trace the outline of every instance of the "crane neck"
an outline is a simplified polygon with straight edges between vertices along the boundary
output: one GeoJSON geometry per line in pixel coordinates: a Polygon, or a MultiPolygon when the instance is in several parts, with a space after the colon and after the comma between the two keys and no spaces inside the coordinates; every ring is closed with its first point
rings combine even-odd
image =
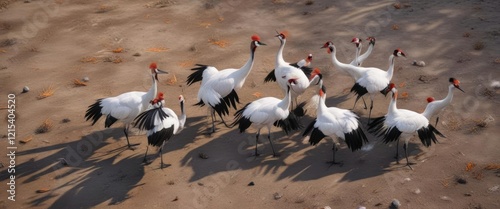
{"type": "Polygon", "coordinates": [[[184,109],[184,100],[179,102],[181,103],[180,104],[181,114],[179,118],[179,127],[177,131],[177,133],[181,131],[184,128],[186,120],[186,115],[184,109]]]}
{"type": "Polygon", "coordinates": [[[393,76],[394,72],[395,58],[395,57],[392,53],[389,57],[389,67],[387,71],[387,74],[386,75],[388,80],[391,80],[393,76]]]}
{"type": "Polygon", "coordinates": [[[244,65],[238,70],[236,70],[235,75],[235,79],[238,81],[240,81],[246,78],[249,74],[253,66],[254,62],[254,57],[255,51],[257,47],[254,42],[251,43],[250,52],[250,57],[244,65]]]}
{"type": "Polygon", "coordinates": [[[318,104],[317,115],[321,115],[322,113],[327,111],[328,107],[327,107],[325,102],[326,98],[326,96],[324,93],[323,96],[319,96],[319,100],[318,104]]]}
{"type": "Polygon", "coordinates": [[[281,65],[285,65],[287,63],[284,61],[283,54],[284,47],[286,43],[286,39],[280,39],[281,44],[280,45],[279,49],[276,55],[276,59],[275,68],[276,68],[281,65]]]}
{"type": "Polygon", "coordinates": [[[366,52],[362,55],[359,55],[365,59],[372,53],[374,46],[374,44],[370,43],[368,47],[366,52]]]}
{"type": "Polygon", "coordinates": [[[157,94],[157,83],[156,79],[155,74],[153,74],[151,75],[152,81],[152,85],[148,91],[143,99],[142,104],[143,102],[143,107],[142,105],[143,111],[149,106],[149,102],[155,98],[157,94]]]}
{"type": "Polygon", "coordinates": [[[444,103],[448,103],[447,104],[451,103],[451,102],[453,98],[453,91],[455,87],[453,84],[450,84],[449,86],[449,90],[447,95],[444,100],[444,103]]]}
{"type": "Polygon", "coordinates": [[[329,46],[331,47],[331,55],[332,61],[335,67],[338,68],[345,69],[347,68],[352,69],[349,67],[353,66],[348,64],[342,63],[337,59],[336,54],[336,47],[333,45],[329,46]]]}
{"type": "Polygon", "coordinates": [[[287,92],[285,96],[282,100],[282,101],[279,102],[277,106],[280,108],[284,109],[285,110],[289,110],[291,101],[291,88],[289,85],[288,88],[287,92]]]}
{"type": "Polygon", "coordinates": [[[394,114],[397,110],[397,99],[398,93],[399,92],[395,91],[393,92],[393,96],[388,107],[388,114],[394,114]]]}
{"type": "Polygon", "coordinates": [[[354,62],[355,66],[359,66],[360,64],[360,55],[362,47],[362,42],[361,44],[360,42],[358,47],[356,47],[356,53],[354,62]]]}

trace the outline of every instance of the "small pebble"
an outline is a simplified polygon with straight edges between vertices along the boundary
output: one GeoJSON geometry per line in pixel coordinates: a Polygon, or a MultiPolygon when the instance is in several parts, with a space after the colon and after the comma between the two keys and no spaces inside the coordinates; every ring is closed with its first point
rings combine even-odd
{"type": "Polygon", "coordinates": [[[497,186],[494,186],[488,189],[491,193],[492,192],[498,191],[498,190],[500,187],[500,185],[495,185],[497,186]]]}
{"type": "Polygon", "coordinates": [[[180,199],[176,196],[172,201],[172,202],[177,201],[180,199]]]}
{"type": "Polygon", "coordinates": [[[396,209],[400,207],[401,205],[399,200],[395,199],[393,199],[393,201],[391,203],[390,208],[392,209],[396,209]]]}
{"type": "Polygon", "coordinates": [[[84,82],[88,82],[89,81],[89,77],[86,76],[82,78],[83,83],[84,82]]]}
{"type": "Polygon", "coordinates": [[[22,92],[23,93],[29,92],[29,90],[30,90],[28,86],[24,86],[22,92]]]}
{"type": "Polygon", "coordinates": [[[205,185],[201,182],[198,182],[199,187],[200,186],[204,186],[205,185]]]}
{"type": "Polygon", "coordinates": [[[457,180],[457,183],[462,184],[466,184],[467,183],[466,179],[462,178],[457,178],[456,182],[457,180]]]}
{"type": "Polygon", "coordinates": [[[249,183],[248,186],[254,186],[255,185],[253,181],[249,183]]]}
{"type": "Polygon", "coordinates": [[[470,193],[465,193],[464,196],[469,196],[469,197],[473,195],[470,193]]]}
{"type": "Polygon", "coordinates": [[[416,66],[422,67],[426,67],[424,66],[426,65],[424,61],[418,61],[414,60],[412,64],[416,66]]]}
{"type": "Polygon", "coordinates": [[[363,206],[359,206],[358,209],[365,209],[367,208],[363,206]]]}
{"type": "Polygon", "coordinates": [[[500,89],[500,81],[492,81],[490,85],[492,88],[496,89],[500,89]]]}
{"type": "Polygon", "coordinates": [[[415,189],[414,192],[416,194],[420,194],[421,192],[421,190],[419,189],[415,189]]]}
{"type": "Polygon", "coordinates": [[[408,182],[412,180],[410,178],[406,178],[405,177],[404,181],[408,182]]]}
{"type": "Polygon", "coordinates": [[[452,199],[450,197],[446,196],[441,196],[440,199],[446,201],[452,201],[452,199]]]}
{"type": "Polygon", "coordinates": [[[207,155],[204,153],[199,153],[199,157],[203,159],[208,159],[209,158],[208,155],[207,155]]]}
{"type": "Polygon", "coordinates": [[[274,196],[273,194],[275,200],[277,200],[281,198],[282,198],[282,194],[281,194],[277,192],[275,194],[274,192],[274,196]]]}
{"type": "Polygon", "coordinates": [[[331,207],[330,206],[327,206],[323,207],[323,209],[331,209],[331,207]]]}
{"type": "Polygon", "coordinates": [[[137,52],[138,53],[135,53],[132,55],[137,57],[142,55],[141,54],[137,52]]]}
{"type": "Polygon", "coordinates": [[[64,118],[64,120],[63,118],[61,122],[63,123],[67,123],[71,121],[69,118],[64,118]]]}

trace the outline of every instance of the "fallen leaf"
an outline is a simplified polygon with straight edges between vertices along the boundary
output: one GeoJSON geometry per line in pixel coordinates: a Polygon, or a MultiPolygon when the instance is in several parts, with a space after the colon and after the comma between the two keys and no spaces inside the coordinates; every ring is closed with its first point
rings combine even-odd
{"type": "Polygon", "coordinates": [[[87,84],[77,79],[74,79],[73,82],[73,84],[77,87],[83,86],[87,86],[87,84]]]}
{"type": "Polygon", "coordinates": [[[399,88],[402,88],[406,86],[406,82],[403,82],[399,84],[399,88]]]}
{"type": "Polygon", "coordinates": [[[465,168],[466,171],[471,171],[475,166],[475,164],[471,162],[468,162],[466,166],[466,170],[465,168]]]}
{"type": "Polygon", "coordinates": [[[251,94],[257,98],[260,98],[262,95],[262,93],[258,92],[254,92],[256,93],[251,94]]]}
{"type": "Polygon", "coordinates": [[[200,23],[200,26],[207,28],[212,25],[210,24],[212,23],[207,22],[204,22],[200,23]]]}
{"type": "Polygon", "coordinates": [[[209,42],[222,48],[225,48],[228,44],[228,42],[224,40],[216,40],[212,39],[210,40],[209,41],[209,42]]]}
{"type": "Polygon", "coordinates": [[[409,96],[407,92],[403,92],[402,91],[401,98],[407,98],[409,96]]]}
{"type": "Polygon", "coordinates": [[[19,141],[22,143],[26,143],[30,142],[33,138],[33,135],[31,135],[27,137],[22,140],[19,141]]]}
{"type": "Polygon", "coordinates": [[[167,79],[167,85],[173,85],[178,82],[177,81],[175,74],[173,74],[173,76],[171,78],[167,79]]]}
{"type": "Polygon", "coordinates": [[[185,60],[187,61],[182,61],[177,64],[181,67],[187,67],[192,66],[196,63],[192,60],[185,60]]]}
{"type": "Polygon", "coordinates": [[[145,51],[154,52],[164,52],[168,50],[168,48],[162,47],[152,47],[154,48],[150,48],[145,51]]]}
{"type": "Polygon", "coordinates": [[[120,47],[118,48],[117,48],[113,50],[112,51],[112,52],[117,53],[121,53],[123,50],[124,49],[120,47]]]}
{"type": "Polygon", "coordinates": [[[392,26],[392,30],[399,30],[399,26],[397,24],[393,24],[392,26]]]}
{"type": "Polygon", "coordinates": [[[6,53],[7,51],[3,49],[0,49],[0,53],[6,53]]]}
{"type": "Polygon", "coordinates": [[[95,57],[85,57],[81,59],[80,62],[85,63],[97,63],[98,61],[99,60],[95,57]]]}
{"type": "Polygon", "coordinates": [[[487,170],[500,170],[500,164],[491,164],[487,165],[484,169],[487,170]]]}

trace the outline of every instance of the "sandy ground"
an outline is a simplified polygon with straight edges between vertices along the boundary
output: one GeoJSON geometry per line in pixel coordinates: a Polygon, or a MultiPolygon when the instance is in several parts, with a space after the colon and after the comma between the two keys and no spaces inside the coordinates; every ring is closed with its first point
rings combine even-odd
{"type": "MultiPolygon", "coordinates": [[[[334,208],[387,208],[393,199],[399,199],[402,208],[500,208],[500,176],[498,168],[489,171],[485,166],[500,164],[499,117],[499,90],[490,86],[500,79],[500,3],[494,0],[420,1],[400,1],[400,10],[393,7],[394,1],[360,1],[349,2],[321,0],[299,1],[284,0],[254,1],[231,0],[183,1],[134,1],[34,0],[29,3],[21,1],[2,1],[0,15],[0,117],[4,122],[8,119],[7,102],[9,92],[15,94],[16,155],[15,162],[15,202],[8,200],[9,160],[7,154],[1,154],[0,208],[102,208],[107,207],[134,208],[320,208],[327,206],[334,208]],[[412,171],[393,159],[395,145],[385,145],[368,134],[373,149],[351,153],[343,143],[337,156],[345,165],[329,167],[325,162],[331,158],[331,140],[323,140],[317,147],[303,143],[300,131],[287,136],[278,129],[273,129],[273,136],[281,157],[273,158],[269,144],[264,138],[259,146],[264,155],[258,158],[250,157],[253,149],[255,129],[242,134],[219,123],[216,134],[205,136],[208,120],[206,108],[194,106],[199,85],[186,86],[185,81],[195,63],[210,64],[222,69],[242,66],[249,57],[250,36],[257,33],[267,45],[257,49],[254,66],[240,94],[241,106],[261,96],[283,97],[276,83],[263,83],[263,79],[272,68],[279,43],[274,30],[289,32],[284,54],[285,60],[295,62],[313,52],[313,66],[321,69],[328,89],[327,105],[348,108],[352,107],[355,98],[347,92],[353,84],[352,78],[334,68],[329,55],[320,47],[328,40],[336,43],[339,61],[349,62],[353,59],[355,48],[349,41],[355,36],[362,38],[375,35],[377,41],[374,52],[363,65],[387,69],[387,57],[397,47],[407,54],[407,59],[397,59],[393,81],[406,96],[398,100],[398,107],[419,111],[425,108],[427,97],[445,98],[449,77],[458,78],[466,94],[456,90],[452,104],[442,113],[438,129],[448,137],[426,149],[417,139],[409,143],[410,160],[417,163],[412,171]],[[83,118],[87,107],[98,99],[134,90],[147,91],[150,85],[148,65],[153,61],[170,75],[160,75],[159,91],[166,93],[167,105],[178,111],[177,95],[184,94],[187,104],[187,127],[166,145],[163,159],[171,166],[159,170],[159,158],[146,167],[141,163],[147,144],[145,134],[132,129],[131,143],[142,143],[136,151],[125,149],[126,141],[119,123],[105,130],[103,119],[93,126],[83,118]],[[48,133],[35,134],[35,130],[47,119],[52,122],[52,128],[48,133]],[[37,98],[42,90],[50,87],[56,89],[52,96],[42,99],[37,98]],[[91,80],[85,86],[75,87],[73,79],[79,80],[86,76],[91,80]],[[412,66],[412,60],[425,60],[426,67],[412,66]],[[28,86],[32,91],[21,94],[23,86],[28,86]],[[466,184],[457,184],[457,177],[466,180],[466,184]],[[69,165],[61,165],[61,158],[65,158],[69,165]],[[208,159],[199,158],[200,153],[207,155],[208,159]],[[32,139],[23,145],[20,140],[32,139]],[[488,118],[495,121],[485,123],[488,118]]],[[[376,117],[385,114],[390,99],[377,95],[372,115],[376,117]]],[[[7,126],[2,121],[0,153],[8,153],[7,126]]],[[[359,104],[355,109],[365,127],[368,114],[359,104]]],[[[301,119],[304,126],[313,119],[309,116],[301,119]]],[[[300,99],[307,101],[314,92],[310,91],[300,99]]]]}

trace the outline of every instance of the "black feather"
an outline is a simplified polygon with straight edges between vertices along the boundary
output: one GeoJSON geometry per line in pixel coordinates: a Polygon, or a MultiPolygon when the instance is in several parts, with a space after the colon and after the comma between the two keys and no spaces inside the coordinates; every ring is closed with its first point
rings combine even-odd
{"type": "Polygon", "coordinates": [[[165,128],[148,136],[148,144],[151,145],[158,147],[162,146],[164,141],[168,141],[173,135],[174,127],[172,126],[168,128],[165,128]]]}
{"type": "Polygon", "coordinates": [[[319,143],[325,136],[322,131],[321,132],[318,128],[314,128],[309,139],[309,143],[312,145],[315,145],[319,143]]]}
{"type": "Polygon", "coordinates": [[[383,142],[387,144],[391,142],[397,141],[402,133],[403,132],[399,131],[396,127],[390,127],[386,132],[384,137],[384,141],[383,142]]]}
{"type": "Polygon", "coordinates": [[[234,115],[235,116],[234,121],[230,126],[234,126],[237,124],[239,124],[240,133],[244,132],[250,126],[252,122],[247,118],[243,117],[243,113],[246,109],[251,103],[248,103],[241,109],[237,111],[236,112],[234,115]]]}
{"type": "Polygon", "coordinates": [[[292,111],[296,116],[301,117],[305,115],[306,111],[304,108],[306,104],[306,102],[301,102],[303,103],[298,104],[296,108],[292,111]]]}
{"type": "Polygon", "coordinates": [[[307,135],[311,132],[313,128],[315,123],[316,123],[317,119],[314,119],[306,128],[303,133],[302,136],[306,136],[307,135]]]}
{"type": "Polygon", "coordinates": [[[371,123],[368,124],[368,132],[372,133],[379,136],[383,135],[386,130],[386,128],[384,124],[385,120],[385,116],[381,116],[383,117],[380,117],[373,119],[371,123]]]}
{"type": "Polygon", "coordinates": [[[208,65],[197,64],[195,65],[199,67],[196,67],[191,69],[192,71],[196,71],[194,72],[188,76],[187,81],[186,81],[188,86],[196,82],[198,82],[202,80],[203,78],[203,73],[208,67],[208,65]]]}
{"type": "Polygon", "coordinates": [[[97,122],[102,115],[101,110],[102,112],[102,107],[99,105],[101,105],[102,97],[101,99],[97,99],[95,103],[89,106],[86,112],[85,117],[86,121],[90,120],[91,119],[93,121],[92,124],[93,125],[97,122]]]}
{"type": "Polygon", "coordinates": [[[356,97],[355,103],[364,95],[369,92],[367,90],[367,89],[359,84],[360,83],[355,83],[351,89],[350,92],[354,92],[357,96],[357,99],[356,97]]]}
{"type": "Polygon", "coordinates": [[[282,128],[283,131],[287,134],[291,131],[300,129],[302,127],[299,121],[297,116],[292,112],[289,112],[288,118],[280,120],[274,122],[274,126],[282,128]]]}
{"type": "Polygon", "coordinates": [[[354,130],[349,133],[347,133],[344,135],[346,144],[347,144],[348,148],[350,148],[353,152],[360,149],[363,145],[363,144],[368,142],[368,140],[361,127],[361,125],[359,121],[358,122],[358,128],[354,130]]]}
{"type": "Polygon", "coordinates": [[[274,69],[265,77],[264,82],[276,82],[275,69],[274,69]]]}
{"type": "Polygon", "coordinates": [[[236,103],[240,103],[239,100],[239,98],[235,90],[233,89],[230,94],[229,94],[225,97],[221,99],[220,100],[215,106],[212,106],[212,108],[216,111],[218,115],[222,118],[223,115],[225,115],[229,114],[229,108],[232,107],[236,110],[237,109],[236,104],[236,103]]]}
{"type": "Polygon", "coordinates": [[[118,120],[118,119],[110,115],[107,115],[105,122],[105,128],[108,128],[118,120]]]}
{"type": "Polygon", "coordinates": [[[313,68],[308,67],[304,66],[300,67],[300,68],[307,77],[308,78],[310,78],[313,71],[313,68]]]}
{"type": "Polygon", "coordinates": [[[169,117],[168,114],[163,111],[162,106],[145,111],[140,114],[134,119],[135,123],[134,127],[136,127],[140,129],[141,130],[149,130],[147,131],[154,129],[155,125],[154,122],[158,120],[159,118],[159,121],[163,121],[165,118],[169,117]]]}

